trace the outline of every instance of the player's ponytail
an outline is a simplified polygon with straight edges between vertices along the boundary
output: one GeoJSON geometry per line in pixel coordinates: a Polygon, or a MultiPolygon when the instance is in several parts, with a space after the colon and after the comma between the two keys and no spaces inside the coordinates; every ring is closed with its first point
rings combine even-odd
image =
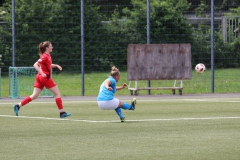
{"type": "Polygon", "coordinates": [[[48,46],[52,43],[49,41],[44,41],[46,42],[42,42],[38,45],[39,51],[39,55],[41,55],[46,51],[46,47],[50,47],[48,46]]]}
{"type": "Polygon", "coordinates": [[[110,74],[112,78],[113,77],[114,77],[120,74],[119,70],[117,70],[119,69],[115,67],[115,66],[113,66],[110,74]]]}
{"type": "Polygon", "coordinates": [[[43,42],[41,42],[38,46],[39,51],[39,55],[42,55],[44,52],[43,46],[43,42]]]}

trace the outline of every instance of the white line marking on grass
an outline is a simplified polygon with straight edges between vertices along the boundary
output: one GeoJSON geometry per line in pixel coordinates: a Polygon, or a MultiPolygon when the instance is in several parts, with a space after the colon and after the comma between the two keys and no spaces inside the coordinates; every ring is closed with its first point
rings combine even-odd
{"type": "Polygon", "coordinates": [[[56,118],[40,117],[34,117],[24,116],[20,116],[4,115],[0,115],[0,117],[15,118],[31,119],[35,119],[48,120],[63,121],[67,121],[82,122],[90,122],[94,123],[98,122],[99,123],[114,122],[120,122],[118,121],[102,121],[86,120],[71,119],[63,118],[56,118]]]}
{"type": "MultiPolygon", "coordinates": [[[[50,120],[61,121],[66,121],[81,122],[98,123],[107,123],[120,122],[119,120],[117,121],[105,121],[89,120],[70,119],[64,118],[66,119],[56,118],[39,117],[20,116],[4,115],[0,115],[0,117],[15,118],[32,119],[50,120]]],[[[126,122],[143,122],[160,121],[171,121],[188,120],[215,120],[232,119],[240,119],[240,117],[203,117],[201,118],[177,118],[155,119],[150,119],[134,120],[126,120],[126,122]]]]}

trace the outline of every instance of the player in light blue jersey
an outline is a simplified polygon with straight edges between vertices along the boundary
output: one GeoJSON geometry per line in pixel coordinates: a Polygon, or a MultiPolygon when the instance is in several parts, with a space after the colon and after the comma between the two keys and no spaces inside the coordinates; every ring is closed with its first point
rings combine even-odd
{"type": "Polygon", "coordinates": [[[115,98],[114,97],[115,92],[124,88],[128,85],[125,83],[121,86],[116,86],[116,83],[119,81],[120,77],[120,73],[118,69],[114,66],[113,66],[109,77],[101,84],[99,92],[97,99],[98,106],[103,110],[108,110],[115,109],[115,110],[119,117],[122,123],[123,122],[125,121],[125,118],[122,112],[121,108],[127,110],[135,110],[136,104],[136,100],[134,97],[131,104],[125,103],[120,101],[119,99],[115,98]]]}

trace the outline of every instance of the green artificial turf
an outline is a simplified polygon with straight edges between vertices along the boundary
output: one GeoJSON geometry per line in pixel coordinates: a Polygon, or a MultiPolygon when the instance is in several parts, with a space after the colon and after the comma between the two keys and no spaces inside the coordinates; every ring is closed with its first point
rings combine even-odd
{"type": "MultiPolygon", "coordinates": [[[[67,119],[59,119],[59,114],[54,99],[36,100],[20,109],[18,118],[13,113],[12,105],[18,102],[17,100],[11,101],[0,101],[0,141],[1,139],[0,156],[0,160],[52,160],[56,159],[81,160],[117,160],[121,159],[128,160],[202,160],[237,160],[240,156],[240,123],[239,125],[240,117],[239,98],[203,98],[199,97],[193,98],[163,98],[159,95],[159,99],[143,98],[137,101],[136,111],[122,110],[127,122],[121,123],[114,110],[110,110],[104,111],[98,108],[96,101],[70,100],[64,101],[65,110],[74,114],[67,119]]],[[[131,102],[128,99],[122,98],[120,99],[125,102],[131,102]]]]}

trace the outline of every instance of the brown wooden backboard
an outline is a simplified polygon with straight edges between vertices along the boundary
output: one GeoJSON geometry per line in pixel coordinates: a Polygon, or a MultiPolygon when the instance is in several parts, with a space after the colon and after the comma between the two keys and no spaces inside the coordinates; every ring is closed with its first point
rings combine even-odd
{"type": "Polygon", "coordinates": [[[129,44],[127,50],[127,65],[128,79],[129,81],[134,80],[174,80],[191,79],[192,74],[191,53],[191,44],[129,44]]]}

